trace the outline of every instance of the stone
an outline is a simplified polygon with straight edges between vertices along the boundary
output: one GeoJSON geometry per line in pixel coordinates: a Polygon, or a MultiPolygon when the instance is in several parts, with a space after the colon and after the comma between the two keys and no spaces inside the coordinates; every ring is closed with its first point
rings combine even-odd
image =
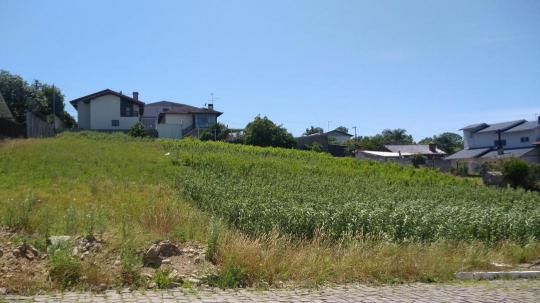
{"type": "Polygon", "coordinates": [[[168,259],[164,259],[160,262],[163,264],[171,264],[171,260],[167,258],[168,259]]]}
{"type": "Polygon", "coordinates": [[[7,289],[4,287],[0,287],[0,295],[6,295],[7,293],[7,289]]]}
{"type": "Polygon", "coordinates": [[[21,251],[17,248],[13,249],[12,252],[13,256],[17,258],[21,257],[21,251]]]}
{"type": "Polygon", "coordinates": [[[119,260],[115,260],[114,265],[116,266],[120,266],[121,265],[121,261],[119,260]]]}
{"type": "Polygon", "coordinates": [[[496,186],[500,186],[499,187],[504,185],[504,178],[502,173],[501,172],[493,171],[487,171],[482,177],[482,178],[484,185],[496,186]]]}
{"type": "Polygon", "coordinates": [[[50,236],[48,240],[51,245],[54,246],[58,245],[58,244],[66,242],[71,240],[71,236],[63,235],[61,236],[50,236]]]}
{"type": "Polygon", "coordinates": [[[196,278],[190,277],[185,280],[191,284],[195,285],[199,285],[201,284],[201,280],[200,280],[196,278]]]}
{"type": "Polygon", "coordinates": [[[151,245],[149,249],[144,253],[143,258],[143,262],[144,266],[158,268],[162,264],[162,260],[171,256],[180,255],[180,251],[177,246],[173,244],[168,241],[162,241],[151,245]]]}

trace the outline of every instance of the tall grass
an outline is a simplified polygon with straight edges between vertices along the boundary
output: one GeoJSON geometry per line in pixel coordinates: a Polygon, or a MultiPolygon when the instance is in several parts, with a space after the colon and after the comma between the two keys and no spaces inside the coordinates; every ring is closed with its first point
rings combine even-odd
{"type": "MultiPolygon", "coordinates": [[[[88,283],[110,283],[114,285],[138,285],[140,281],[141,251],[154,241],[168,238],[174,241],[194,240],[207,245],[207,256],[222,269],[215,284],[224,287],[261,284],[279,286],[288,281],[304,285],[315,285],[326,282],[344,282],[359,281],[391,283],[405,281],[445,281],[451,279],[454,271],[464,269],[490,269],[493,261],[509,263],[529,262],[540,258],[539,229],[539,196],[524,191],[486,189],[474,183],[428,170],[420,170],[335,158],[316,153],[192,141],[155,141],[134,139],[118,134],[68,133],[53,139],[6,141],[0,147],[0,211],[1,225],[42,241],[49,235],[70,234],[74,235],[101,234],[107,241],[103,258],[121,260],[119,271],[89,266],[86,261],[77,269],[78,275],[88,277],[88,283]]],[[[46,288],[40,285],[28,289],[46,288]]]]}

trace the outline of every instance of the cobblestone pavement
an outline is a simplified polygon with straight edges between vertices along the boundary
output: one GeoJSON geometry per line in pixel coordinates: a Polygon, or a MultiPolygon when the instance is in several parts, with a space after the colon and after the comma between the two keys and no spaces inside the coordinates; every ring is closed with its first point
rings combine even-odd
{"type": "Polygon", "coordinates": [[[114,302],[236,302],[521,302],[540,302],[540,280],[510,280],[504,281],[483,282],[464,284],[414,284],[394,286],[371,286],[356,284],[315,289],[269,290],[265,291],[249,290],[230,290],[208,289],[190,290],[176,289],[161,291],[132,292],[128,291],[109,291],[99,294],[70,292],[61,294],[47,295],[41,295],[32,297],[12,296],[5,296],[4,300],[8,302],[93,302],[97,303],[114,302]]]}

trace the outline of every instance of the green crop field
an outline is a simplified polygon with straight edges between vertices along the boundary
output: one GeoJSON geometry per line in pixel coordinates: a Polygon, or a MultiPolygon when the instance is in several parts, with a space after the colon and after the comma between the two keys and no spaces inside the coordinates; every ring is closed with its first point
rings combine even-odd
{"type": "Polygon", "coordinates": [[[173,152],[174,163],[184,172],[178,176],[181,188],[204,210],[223,217],[232,225],[246,232],[256,235],[267,233],[275,229],[296,237],[311,238],[316,234],[322,234],[334,239],[348,236],[396,241],[477,240],[491,242],[503,240],[525,241],[531,238],[540,239],[540,194],[520,190],[487,188],[468,181],[426,169],[405,168],[397,165],[334,158],[321,154],[300,151],[230,145],[222,143],[205,143],[185,140],[165,143],[167,149],[173,152]]]}
{"type": "Polygon", "coordinates": [[[394,283],[419,281],[432,282],[453,280],[453,272],[464,270],[492,270],[495,262],[515,265],[540,259],[540,194],[521,190],[487,188],[472,180],[458,178],[431,170],[335,158],[319,153],[273,148],[263,148],[193,140],[171,141],[133,139],[125,135],[82,132],[61,134],[57,138],[0,141],[0,246],[8,248],[22,242],[32,243],[41,253],[47,251],[46,238],[51,235],[98,235],[104,239],[104,249],[85,261],[63,263],[56,260],[38,259],[22,270],[4,253],[0,260],[4,270],[14,267],[10,275],[0,275],[0,286],[11,292],[26,293],[62,288],[62,281],[49,275],[49,270],[59,266],[75,266],[77,277],[86,277],[71,286],[86,289],[101,285],[141,287],[142,251],[155,241],[168,239],[177,244],[195,242],[207,246],[207,259],[219,268],[217,284],[227,287],[246,285],[258,287],[293,285],[313,286],[328,282],[371,282],[394,283]],[[121,266],[111,266],[113,260],[122,260],[121,266]]]}

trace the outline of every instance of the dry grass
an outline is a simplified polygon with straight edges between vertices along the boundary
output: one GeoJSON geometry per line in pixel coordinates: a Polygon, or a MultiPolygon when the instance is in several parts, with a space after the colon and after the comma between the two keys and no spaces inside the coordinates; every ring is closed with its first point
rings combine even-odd
{"type": "Polygon", "coordinates": [[[464,270],[483,270],[494,269],[492,262],[496,261],[512,264],[540,259],[540,245],[534,241],[524,246],[506,242],[491,247],[481,242],[471,243],[462,242],[408,243],[397,244],[377,241],[347,240],[338,243],[317,238],[310,241],[294,241],[277,233],[255,239],[243,235],[233,231],[227,231],[220,242],[218,262],[226,268],[236,266],[246,269],[249,284],[265,283],[274,286],[279,286],[284,282],[291,282],[295,285],[308,286],[318,285],[324,282],[341,283],[358,281],[372,283],[395,283],[419,281],[424,282],[440,282],[452,280],[454,272],[464,270]]]}

